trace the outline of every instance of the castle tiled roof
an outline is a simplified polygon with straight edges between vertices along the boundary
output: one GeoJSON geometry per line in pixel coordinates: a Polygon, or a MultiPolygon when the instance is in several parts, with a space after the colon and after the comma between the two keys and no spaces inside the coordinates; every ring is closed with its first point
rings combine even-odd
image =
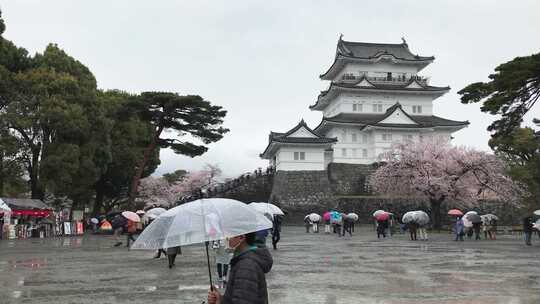
{"type": "Polygon", "coordinates": [[[450,90],[450,86],[442,87],[426,85],[411,78],[408,82],[404,82],[401,84],[396,84],[394,83],[390,84],[376,83],[370,82],[368,78],[363,77],[358,79],[358,81],[352,82],[332,82],[327,90],[321,92],[317,98],[317,102],[309,107],[311,110],[320,110],[324,108],[324,103],[323,101],[330,93],[341,90],[366,91],[386,91],[409,92],[426,93],[431,94],[442,95],[450,90]],[[364,81],[368,82],[371,86],[359,86],[357,85],[364,81]],[[418,87],[408,87],[415,81],[418,87]]]}
{"type": "Polygon", "coordinates": [[[382,58],[392,58],[394,61],[402,63],[419,65],[422,68],[426,66],[434,60],[435,56],[420,56],[411,52],[405,42],[399,44],[381,43],[370,43],[345,41],[340,38],[337,44],[335,58],[333,63],[329,69],[324,74],[320,75],[320,78],[330,80],[343,67],[344,61],[362,61],[375,62],[382,58]]]}
{"type": "Polygon", "coordinates": [[[357,42],[345,41],[340,39],[337,46],[336,55],[339,55],[356,58],[364,58],[368,59],[375,58],[385,55],[390,55],[398,59],[404,60],[417,61],[434,60],[434,56],[420,56],[412,53],[409,49],[406,43],[395,44],[383,43],[375,43],[357,42]]]}
{"type": "Polygon", "coordinates": [[[329,138],[322,136],[318,133],[308,127],[304,120],[301,120],[299,124],[285,133],[271,132],[269,136],[269,142],[264,152],[259,155],[264,158],[271,149],[273,144],[277,143],[288,144],[306,144],[310,145],[325,144],[329,144],[337,142],[337,138],[329,138]],[[298,137],[290,136],[303,127],[314,136],[312,137],[298,137]]]}
{"type": "Polygon", "coordinates": [[[422,128],[445,127],[462,127],[468,125],[469,121],[456,121],[447,119],[433,115],[409,115],[404,111],[405,115],[412,120],[416,124],[398,124],[380,123],[392,114],[398,108],[402,109],[401,104],[397,103],[391,107],[383,114],[342,113],[332,117],[324,117],[320,124],[315,129],[316,132],[323,133],[326,125],[334,123],[335,124],[353,124],[365,127],[368,126],[387,127],[394,128],[422,128]]]}

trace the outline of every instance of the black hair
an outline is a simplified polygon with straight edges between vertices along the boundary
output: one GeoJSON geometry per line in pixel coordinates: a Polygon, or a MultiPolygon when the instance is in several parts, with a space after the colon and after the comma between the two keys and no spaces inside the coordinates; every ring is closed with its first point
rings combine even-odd
{"type": "Polygon", "coordinates": [[[247,244],[251,246],[254,245],[256,237],[256,233],[254,232],[250,232],[252,233],[245,234],[245,239],[247,244]]]}

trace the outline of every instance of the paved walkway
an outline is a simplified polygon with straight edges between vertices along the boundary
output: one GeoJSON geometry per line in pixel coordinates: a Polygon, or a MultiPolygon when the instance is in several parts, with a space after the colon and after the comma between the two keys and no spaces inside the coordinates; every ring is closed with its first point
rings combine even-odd
{"type": "MultiPolygon", "coordinates": [[[[409,242],[403,234],[384,240],[377,240],[370,228],[364,228],[352,237],[339,238],[335,235],[305,234],[302,227],[284,227],[283,240],[278,251],[273,251],[274,267],[267,277],[271,303],[297,304],[302,303],[453,303],[540,303],[540,240],[536,237],[534,246],[528,248],[517,236],[505,236],[496,241],[476,241],[454,242],[449,234],[434,234],[429,242],[409,242]]],[[[0,240],[0,303],[38,303],[42,304],[83,303],[200,303],[205,299],[207,287],[203,246],[195,246],[183,249],[185,255],[177,257],[176,268],[168,270],[166,259],[152,259],[152,253],[145,251],[128,251],[124,248],[114,248],[111,237],[87,236],[77,238],[43,239],[15,241],[0,240]]]]}

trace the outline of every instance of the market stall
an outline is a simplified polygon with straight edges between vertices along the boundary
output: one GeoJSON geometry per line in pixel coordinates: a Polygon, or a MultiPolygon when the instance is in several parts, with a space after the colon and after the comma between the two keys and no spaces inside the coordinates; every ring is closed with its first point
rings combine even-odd
{"type": "Polygon", "coordinates": [[[1,198],[2,202],[11,209],[10,218],[4,218],[4,235],[11,239],[15,238],[44,237],[48,237],[53,236],[53,222],[49,218],[52,213],[52,208],[51,208],[40,200],[34,199],[6,198],[1,198]]]}

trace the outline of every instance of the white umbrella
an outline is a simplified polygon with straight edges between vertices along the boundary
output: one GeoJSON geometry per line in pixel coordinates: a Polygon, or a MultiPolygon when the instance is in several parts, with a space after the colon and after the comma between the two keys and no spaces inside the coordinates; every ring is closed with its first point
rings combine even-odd
{"type": "Polygon", "coordinates": [[[380,213],[381,214],[386,212],[383,210],[378,210],[373,213],[373,217],[377,217],[380,213]]]}
{"type": "Polygon", "coordinates": [[[157,218],[142,232],[133,245],[131,249],[153,249],[168,248],[205,242],[210,285],[213,290],[212,283],[208,250],[209,241],[220,240],[266,229],[272,228],[272,222],[263,215],[247,205],[236,200],[220,198],[212,198],[208,199],[201,199],[178,206],[163,213],[157,218]]]}
{"type": "Polygon", "coordinates": [[[414,219],[417,224],[421,226],[427,225],[430,221],[429,215],[425,212],[420,210],[414,212],[414,219]]]}
{"type": "Polygon", "coordinates": [[[321,216],[320,215],[315,213],[312,213],[307,216],[308,218],[309,216],[309,219],[313,222],[319,222],[321,220],[321,216]]]}
{"type": "Polygon", "coordinates": [[[496,215],[492,214],[485,214],[480,216],[484,224],[488,224],[490,221],[495,220],[499,220],[499,219],[496,215]]]}
{"type": "Polygon", "coordinates": [[[347,214],[347,216],[348,218],[353,220],[354,221],[358,221],[359,217],[356,213],[351,213],[347,214]]]}
{"type": "Polygon", "coordinates": [[[11,212],[11,208],[0,198],[0,211],[8,213],[7,212],[11,213],[9,212],[11,212]]]}
{"type": "Polygon", "coordinates": [[[147,211],[143,217],[143,218],[148,219],[152,219],[152,220],[156,218],[163,213],[167,211],[166,209],[159,207],[155,208],[154,208],[147,211]]]}
{"type": "Polygon", "coordinates": [[[403,223],[411,223],[413,222],[421,226],[427,225],[429,223],[430,219],[427,213],[423,211],[419,210],[417,211],[410,211],[404,214],[402,218],[403,223]]]}
{"type": "Polygon", "coordinates": [[[402,218],[402,222],[406,224],[410,223],[414,221],[414,215],[415,211],[409,211],[404,214],[402,218]]]}
{"type": "Polygon", "coordinates": [[[284,212],[278,207],[274,205],[269,203],[259,202],[253,202],[248,205],[249,206],[253,208],[262,214],[267,213],[273,216],[276,215],[284,215],[284,212]]]}
{"type": "Polygon", "coordinates": [[[271,228],[273,223],[262,214],[249,207],[245,204],[236,200],[220,198],[212,198],[210,199],[201,199],[178,206],[163,213],[152,222],[141,234],[133,245],[131,249],[156,249],[187,245],[223,239],[271,228]]]}
{"type": "Polygon", "coordinates": [[[462,219],[464,226],[464,227],[471,228],[473,226],[472,222],[468,219],[468,215],[471,214],[475,214],[475,215],[479,214],[475,211],[470,211],[466,212],[462,218],[462,219]]]}

